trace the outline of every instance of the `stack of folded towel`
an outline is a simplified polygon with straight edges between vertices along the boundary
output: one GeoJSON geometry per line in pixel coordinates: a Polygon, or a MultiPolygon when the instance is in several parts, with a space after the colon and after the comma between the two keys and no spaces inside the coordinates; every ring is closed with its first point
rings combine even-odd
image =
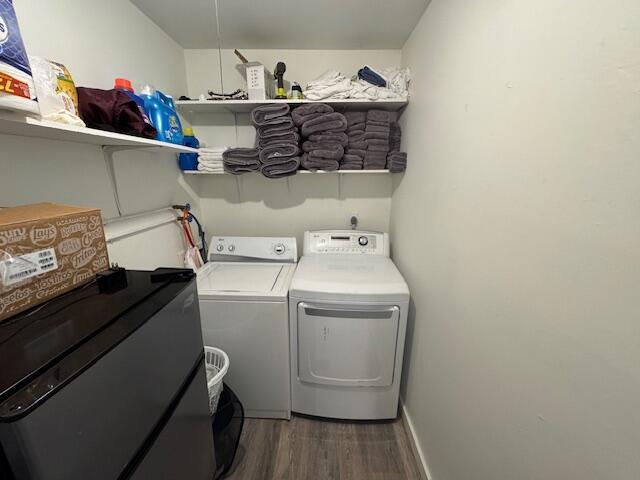
{"type": "Polygon", "coordinates": [[[387,162],[387,155],[390,149],[389,139],[390,135],[390,121],[389,112],[380,110],[369,110],[366,115],[366,122],[364,136],[364,140],[367,146],[364,161],[364,169],[385,169],[387,162]]]}
{"type": "Polygon", "coordinates": [[[246,172],[252,172],[259,171],[261,167],[259,156],[259,152],[257,148],[229,148],[222,154],[223,160],[224,170],[229,173],[237,175],[246,172]]]}
{"type": "Polygon", "coordinates": [[[320,103],[302,105],[293,111],[292,116],[294,123],[300,128],[303,139],[302,148],[304,152],[301,161],[302,166],[308,170],[325,170],[330,171],[337,170],[343,157],[345,148],[348,144],[348,138],[345,132],[347,128],[347,121],[344,115],[334,111],[329,105],[320,103]]]}
{"type": "Polygon", "coordinates": [[[200,148],[198,151],[198,161],[197,170],[202,172],[211,173],[224,173],[223,158],[223,154],[227,149],[229,147],[216,147],[212,148],[200,148]]]}
{"type": "Polygon", "coordinates": [[[390,152],[399,152],[401,145],[401,129],[397,121],[392,121],[390,124],[390,133],[389,140],[390,152]]]}
{"type": "Polygon", "coordinates": [[[256,107],[251,113],[251,120],[257,131],[258,137],[259,158],[261,164],[260,171],[266,178],[278,178],[296,174],[300,164],[300,150],[299,146],[300,136],[297,128],[293,121],[288,104],[270,104],[256,107]]]}
{"type": "Polygon", "coordinates": [[[387,165],[391,173],[397,173],[405,171],[407,166],[407,152],[390,152],[387,157],[388,162],[387,165]]]}
{"type": "Polygon", "coordinates": [[[351,112],[346,112],[345,116],[347,120],[347,127],[348,145],[340,167],[342,170],[359,170],[363,169],[363,162],[365,157],[367,146],[364,138],[366,123],[366,112],[359,112],[353,111],[351,112]]]}

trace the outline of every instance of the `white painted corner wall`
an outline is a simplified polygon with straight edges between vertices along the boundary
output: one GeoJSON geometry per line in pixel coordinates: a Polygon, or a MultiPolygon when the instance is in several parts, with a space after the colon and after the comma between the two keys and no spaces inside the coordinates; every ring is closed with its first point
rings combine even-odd
{"type": "Polygon", "coordinates": [[[403,64],[413,69],[413,97],[402,118],[404,146],[410,159],[408,172],[396,183],[392,202],[391,229],[395,260],[410,285],[413,298],[407,344],[403,396],[433,480],[579,480],[590,479],[624,480],[640,478],[640,345],[638,338],[640,239],[640,96],[640,5],[636,0],[574,2],[507,0],[433,0],[403,50],[403,64]]]}

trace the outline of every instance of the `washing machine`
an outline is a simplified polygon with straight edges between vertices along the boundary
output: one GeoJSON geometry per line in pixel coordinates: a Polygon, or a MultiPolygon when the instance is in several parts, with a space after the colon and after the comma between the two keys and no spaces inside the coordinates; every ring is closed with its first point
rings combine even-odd
{"type": "Polygon", "coordinates": [[[298,413],[330,418],[368,420],[397,418],[398,406],[408,308],[410,295],[406,282],[390,258],[388,234],[359,231],[316,231],[305,233],[303,255],[299,262],[290,287],[290,326],[292,410],[298,413]]]}
{"type": "Polygon", "coordinates": [[[250,237],[236,237],[214,236],[210,243],[209,262],[196,273],[204,344],[220,348],[229,355],[230,367],[224,379],[245,407],[245,416],[257,418],[291,418],[288,301],[288,291],[297,264],[298,252],[295,238],[250,237]]]}

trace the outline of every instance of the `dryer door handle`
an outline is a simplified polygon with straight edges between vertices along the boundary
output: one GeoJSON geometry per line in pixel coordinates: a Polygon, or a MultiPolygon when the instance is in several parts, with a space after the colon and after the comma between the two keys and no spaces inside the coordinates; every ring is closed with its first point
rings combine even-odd
{"type": "Polygon", "coordinates": [[[306,315],[316,317],[339,318],[343,318],[347,319],[351,318],[360,319],[389,319],[393,318],[395,313],[400,309],[396,306],[385,306],[380,308],[366,309],[358,309],[327,308],[322,306],[305,303],[301,303],[300,306],[303,307],[306,315]]]}

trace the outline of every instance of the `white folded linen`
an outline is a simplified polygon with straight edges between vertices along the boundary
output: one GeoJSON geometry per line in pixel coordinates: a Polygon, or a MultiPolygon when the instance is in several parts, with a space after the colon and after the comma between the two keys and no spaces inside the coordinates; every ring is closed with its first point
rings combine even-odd
{"type": "Polygon", "coordinates": [[[344,99],[348,98],[351,87],[351,80],[347,78],[339,72],[335,70],[329,70],[319,77],[307,84],[307,89],[303,92],[305,97],[310,100],[339,99],[344,99]]]}
{"type": "Polygon", "coordinates": [[[411,80],[410,70],[406,68],[388,67],[386,68],[376,69],[375,71],[387,79],[387,88],[388,88],[404,99],[408,98],[409,94],[409,87],[411,80]]]}
{"type": "Polygon", "coordinates": [[[223,165],[215,166],[211,166],[200,163],[199,163],[197,168],[198,170],[199,171],[211,173],[224,173],[224,169],[223,165]]]}
{"type": "Polygon", "coordinates": [[[375,86],[364,80],[358,79],[360,80],[354,80],[351,85],[351,89],[349,93],[349,98],[373,100],[388,99],[401,99],[405,98],[388,88],[375,86]]]}

